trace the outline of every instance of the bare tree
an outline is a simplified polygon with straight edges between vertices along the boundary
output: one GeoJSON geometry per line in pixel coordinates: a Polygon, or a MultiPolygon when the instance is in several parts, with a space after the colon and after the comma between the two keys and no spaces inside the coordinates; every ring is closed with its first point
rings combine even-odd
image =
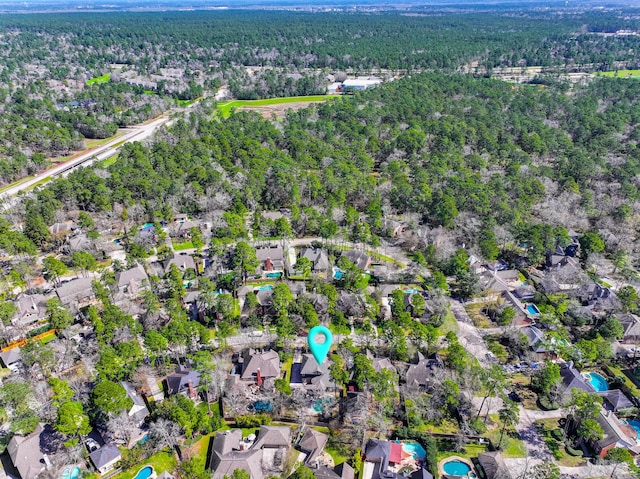
{"type": "Polygon", "coordinates": [[[173,421],[163,418],[160,418],[149,425],[149,435],[156,451],[159,451],[167,447],[173,448],[177,443],[182,434],[180,427],[173,421]]]}

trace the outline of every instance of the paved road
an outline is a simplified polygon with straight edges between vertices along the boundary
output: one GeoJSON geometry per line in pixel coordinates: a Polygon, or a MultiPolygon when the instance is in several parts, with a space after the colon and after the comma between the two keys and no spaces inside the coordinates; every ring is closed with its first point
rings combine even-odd
{"type": "MultiPolygon", "coordinates": [[[[149,137],[160,127],[164,125],[170,125],[173,121],[171,117],[173,113],[186,112],[195,107],[198,104],[195,102],[185,108],[175,108],[166,112],[158,117],[142,124],[127,128],[127,133],[112,140],[101,146],[93,148],[82,153],[70,160],[55,166],[41,173],[37,176],[31,179],[18,184],[5,190],[0,197],[8,199],[16,196],[19,192],[27,190],[37,183],[44,179],[60,175],[68,175],[71,170],[79,166],[88,166],[97,161],[101,161],[109,157],[114,155],[122,144],[137,141],[141,141],[149,137]]],[[[14,202],[10,200],[6,202],[5,207],[10,206],[14,202]]]]}

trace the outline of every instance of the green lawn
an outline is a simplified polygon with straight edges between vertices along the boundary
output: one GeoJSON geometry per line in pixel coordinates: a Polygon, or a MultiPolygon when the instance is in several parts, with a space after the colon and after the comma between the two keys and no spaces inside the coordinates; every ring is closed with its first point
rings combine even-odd
{"type": "Polygon", "coordinates": [[[194,247],[191,241],[186,241],[181,243],[175,242],[172,241],[172,245],[174,250],[177,251],[185,250],[194,248],[194,247]]]}
{"type": "Polygon", "coordinates": [[[120,130],[116,132],[116,134],[110,137],[102,139],[85,139],[85,142],[86,148],[91,148],[104,145],[110,141],[115,139],[124,134],[125,132],[124,130],[120,130]]]}
{"type": "Polygon", "coordinates": [[[102,75],[88,80],[87,83],[89,85],[95,84],[106,83],[110,81],[110,73],[107,73],[102,75]]]}
{"type": "Polygon", "coordinates": [[[600,72],[601,75],[609,77],[624,78],[636,78],[640,77],[640,70],[618,70],[616,71],[612,71],[600,72]]]}
{"type": "Polygon", "coordinates": [[[42,185],[52,180],[54,178],[52,177],[48,177],[40,180],[24,190],[26,192],[30,191],[36,188],[37,187],[42,185]]]}
{"type": "Polygon", "coordinates": [[[640,388],[638,388],[633,380],[629,376],[629,374],[633,374],[633,370],[627,370],[627,373],[617,366],[612,365],[608,364],[605,369],[608,369],[614,376],[621,377],[624,381],[625,384],[635,396],[640,397],[640,388]]]}
{"type": "Polygon", "coordinates": [[[149,465],[153,467],[156,474],[160,474],[165,471],[172,472],[174,471],[177,465],[177,461],[173,454],[163,451],[155,454],[141,464],[133,467],[115,476],[114,479],[133,479],[140,469],[145,466],[149,465]]]}
{"type": "MultiPolygon", "coordinates": [[[[520,438],[515,428],[507,428],[504,434],[502,442],[502,455],[506,458],[515,458],[526,457],[526,450],[523,442],[520,438]]],[[[490,414],[489,416],[493,422],[500,426],[496,428],[485,435],[490,438],[494,445],[498,447],[502,427],[497,414],[490,414]]]]}
{"type": "Polygon", "coordinates": [[[336,465],[349,461],[351,457],[345,454],[341,449],[334,447],[325,447],[325,451],[332,457],[336,465]]]}
{"type": "Polygon", "coordinates": [[[218,110],[222,117],[225,118],[229,116],[233,108],[248,107],[256,107],[299,102],[321,102],[338,96],[333,95],[313,95],[311,96],[288,97],[280,98],[275,98],[256,100],[234,100],[226,102],[218,103],[218,110]]]}
{"type": "MultiPolygon", "coordinates": [[[[465,458],[470,460],[476,457],[481,453],[486,452],[486,445],[478,444],[467,444],[462,451],[458,452],[452,451],[447,451],[440,449],[439,450],[436,456],[438,462],[448,457],[453,456],[457,456],[465,458]]],[[[443,441],[439,441],[439,445],[441,445],[443,441]]]]}
{"type": "Polygon", "coordinates": [[[458,332],[458,327],[457,322],[454,315],[450,312],[448,312],[445,318],[444,322],[438,329],[438,335],[442,336],[446,335],[449,331],[458,332]]]}

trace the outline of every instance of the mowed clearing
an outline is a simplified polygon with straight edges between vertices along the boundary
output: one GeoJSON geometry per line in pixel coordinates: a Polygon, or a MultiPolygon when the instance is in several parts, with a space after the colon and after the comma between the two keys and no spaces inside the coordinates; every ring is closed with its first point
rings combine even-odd
{"type": "Polygon", "coordinates": [[[610,77],[623,78],[640,78],[640,70],[618,70],[616,71],[611,71],[601,72],[600,74],[604,76],[610,77]]]}
{"type": "Polygon", "coordinates": [[[259,112],[263,117],[269,119],[274,115],[278,118],[283,118],[288,109],[298,110],[307,106],[312,103],[323,102],[333,98],[337,98],[337,95],[316,95],[312,96],[306,96],[264,99],[260,100],[235,100],[218,103],[218,110],[223,118],[230,116],[232,109],[243,110],[247,110],[259,112]]]}

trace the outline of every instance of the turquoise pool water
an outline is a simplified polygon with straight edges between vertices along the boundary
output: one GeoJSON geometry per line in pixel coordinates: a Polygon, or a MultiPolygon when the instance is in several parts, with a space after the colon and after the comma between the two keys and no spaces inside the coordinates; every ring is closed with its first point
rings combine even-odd
{"type": "Polygon", "coordinates": [[[467,464],[461,461],[457,460],[452,460],[444,463],[443,468],[444,472],[448,475],[455,476],[465,476],[471,471],[471,467],[467,464]]]}
{"type": "Polygon", "coordinates": [[[404,290],[405,295],[406,294],[410,294],[419,293],[419,290],[415,289],[406,289],[408,290],[404,290]]]}
{"type": "Polygon", "coordinates": [[[636,420],[630,420],[629,419],[628,424],[633,427],[637,434],[637,438],[640,439],[640,421],[636,420]]]}
{"type": "Polygon", "coordinates": [[[142,227],[141,229],[145,229],[150,227],[155,225],[153,224],[155,223],[145,223],[142,227]]]}
{"type": "Polygon", "coordinates": [[[64,469],[61,479],[76,479],[80,477],[80,473],[81,471],[79,467],[74,467],[73,469],[69,470],[68,468],[64,469]]]}
{"type": "Polygon", "coordinates": [[[609,385],[605,378],[599,374],[594,372],[584,373],[584,377],[590,384],[596,392],[606,391],[609,390],[609,385]]]}
{"type": "Polygon", "coordinates": [[[420,460],[424,460],[426,453],[425,449],[418,443],[414,442],[406,442],[402,444],[403,450],[408,453],[412,454],[413,458],[420,460]]]}
{"type": "Polygon", "coordinates": [[[148,479],[153,473],[153,468],[150,466],[146,466],[140,470],[134,478],[135,479],[148,479]]]}
{"type": "Polygon", "coordinates": [[[533,304],[528,304],[526,307],[526,309],[528,313],[533,315],[540,314],[540,312],[537,307],[533,304]]]}
{"type": "Polygon", "coordinates": [[[344,275],[343,271],[337,268],[334,268],[333,278],[338,280],[343,278],[344,276],[344,275]]]}
{"type": "Polygon", "coordinates": [[[259,291],[269,290],[273,289],[273,286],[271,285],[264,285],[264,286],[257,287],[259,291]]]}
{"type": "Polygon", "coordinates": [[[322,411],[323,405],[326,401],[326,403],[330,403],[332,401],[331,398],[326,398],[324,399],[319,399],[314,402],[312,406],[313,411],[319,413],[323,412],[322,411]]]}

